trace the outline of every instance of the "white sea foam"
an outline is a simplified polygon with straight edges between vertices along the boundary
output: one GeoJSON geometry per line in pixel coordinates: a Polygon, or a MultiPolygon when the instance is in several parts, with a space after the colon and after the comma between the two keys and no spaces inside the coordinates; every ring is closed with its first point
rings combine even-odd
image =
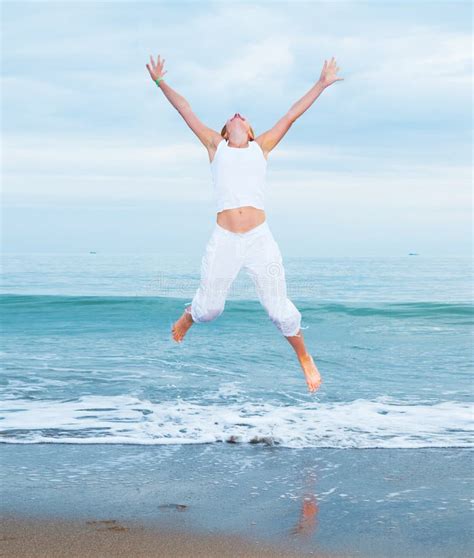
{"type": "MultiPolygon", "coordinates": [[[[104,397],[90,395],[78,399],[63,401],[10,400],[2,402],[0,409],[0,441],[11,443],[78,443],[173,444],[196,444],[220,442],[259,443],[295,448],[311,447],[364,448],[472,447],[472,407],[469,403],[455,402],[408,404],[387,396],[372,400],[358,399],[350,402],[300,403],[291,406],[259,401],[198,404],[181,399],[158,402],[152,402],[125,395],[104,397]]],[[[227,387],[223,391],[237,395],[239,390],[227,387]]]]}

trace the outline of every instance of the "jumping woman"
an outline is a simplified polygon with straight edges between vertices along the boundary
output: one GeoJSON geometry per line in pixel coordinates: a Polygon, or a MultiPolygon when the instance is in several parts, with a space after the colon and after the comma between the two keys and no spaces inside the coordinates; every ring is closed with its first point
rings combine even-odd
{"type": "Polygon", "coordinates": [[[284,136],[291,126],[312,104],[326,87],[343,78],[337,77],[338,68],[333,56],[329,63],[325,60],[319,80],[272,128],[256,137],[251,125],[245,117],[237,113],[227,120],[220,133],[206,126],[194,113],[189,103],[166,83],[163,77],[167,70],[163,71],[165,59],[161,61],[159,54],[156,64],[150,55],[150,64],[145,64],[151,77],[208,151],[215,196],[217,217],[215,226],[206,246],[201,265],[201,282],[190,304],[172,327],[172,337],[177,342],[181,342],[189,328],[195,323],[209,322],[222,314],[229,289],[242,267],[246,270],[255,285],[260,302],[277,328],[293,347],[304,373],[310,393],[316,391],[322,382],[318,369],[306,348],[301,330],[301,314],[287,295],[285,271],[280,250],[267,222],[264,207],[265,179],[268,156],[284,136]]]}

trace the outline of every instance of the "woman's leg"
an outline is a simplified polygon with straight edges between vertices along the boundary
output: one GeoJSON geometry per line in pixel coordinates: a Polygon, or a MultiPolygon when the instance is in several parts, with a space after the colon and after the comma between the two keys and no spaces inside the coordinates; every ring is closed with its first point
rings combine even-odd
{"type": "Polygon", "coordinates": [[[258,237],[254,239],[247,252],[244,264],[244,268],[251,278],[256,288],[259,299],[262,305],[266,310],[270,318],[293,348],[304,372],[310,392],[318,389],[322,381],[318,370],[306,348],[301,328],[301,314],[292,301],[288,298],[285,272],[281,252],[269,228],[258,237]]]}
{"type": "Polygon", "coordinates": [[[190,305],[186,307],[182,315],[173,325],[172,334],[175,341],[181,342],[184,336],[193,323],[202,323],[212,321],[223,313],[228,292],[242,265],[242,256],[238,242],[238,236],[216,226],[207,244],[201,263],[201,277],[199,286],[190,305]]]}

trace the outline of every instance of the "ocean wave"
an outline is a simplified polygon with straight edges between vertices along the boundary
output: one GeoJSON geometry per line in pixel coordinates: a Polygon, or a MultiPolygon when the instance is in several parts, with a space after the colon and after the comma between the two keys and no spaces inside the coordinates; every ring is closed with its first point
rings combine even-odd
{"type": "MultiPolygon", "coordinates": [[[[126,310],[132,308],[148,308],[156,306],[166,311],[184,307],[191,300],[172,297],[148,296],[90,296],[38,295],[12,294],[6,293],[0,295],[0,302],[4,314],[21,312],[25,313],[39,311],[68,311],[100,307],[105,310],[110,309],[126,310]]],[[[406,302],[369,302],[339,303],[323,301],[319,302],[304,300],[299,300],[295,298],[298,308],[310,318],[313,312],[315,316],[328,315],[345,315],[367,317],[373,316],[393,318],[422,318],[465,317],[474,316],[474,305],[471,301],[463,302],[438,302],[428,301],[406,302]]],[[[232,304],[232,311],[237,313],[244,312],[248,314],[262,312],[258,300],[235,300],[229,299],[227,304],[232,304]]]]}
{"type": "Polygon", "coordinates": [[[129,444],[148,445],[229,443],[260,444],[292,448],[316,447],[339,448],[396,448],[473,447],[472,426],[472,406],[468,403],[449,401],[434,404],[406,402],[387,396],[380,397],[374,400],[358,399],[346,402],[305,402],[292,405],[280,405],[266,401],[237,402],[221,404],[211,401],[204,404],[178,399],[156,402],[140,399],[131,395],[107,396],[89,396],[57,401],[35,401],[23,399],[4,401],[0,408],[0,442],[7,443],[129,444]]]}

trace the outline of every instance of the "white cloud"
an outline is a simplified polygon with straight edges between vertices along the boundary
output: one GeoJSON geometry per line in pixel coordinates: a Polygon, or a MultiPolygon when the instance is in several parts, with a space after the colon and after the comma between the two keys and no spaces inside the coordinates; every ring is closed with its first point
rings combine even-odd
{"type": "Polygon", "coordinates": [[[189,100],[205,123],[217,129],[234,108],[247,115],[258,133],[269,127],[317,81],[324,59],[334,55],[345,79],[324,92],[269,157],[269,207],[318,208],[329,215],[337,206],[350,214],[351,207],[366,219],[383,224],[383,215],[417,215],[422,219],[465,218],[470,202],[471,157],[468,151],[472,80],[471,31],[463,16],[470,17],[468,5],[425,3],[416,14],[408,1],[405,6],[389,3],[335,2],[222,2],[152,3],[104,2],[32,3],[26,12],[21,2],[4,4],[3,65],[3,192],[7,203],[49,200],[115,201],[208,200],[212,208],[211,182],[207,153],[148,76],[145,66],[151,53],[166,58],[168,84],[189,100]]]}
{"type": "MultiPolygon", "coordinates": [[[[44,195],[62,200],[87,199],[92,203],[104,200],[173,200],[188,203],[193,200],[208,200],[212,206],[212,183],[207,151],[196,143],[182,143],[158,146],[125,142],[117,139],[102,143],[96,140],[85,143],[77,140],[66,142],[49,139],[23,144],[20,138],[11,139],[5,143],[4,194],[7,200],[26,199],[28,195],[40,201],[44,195]]],[[[269,203],[274,206],[317,206],[356,208],[367,211],[417,208],[422,213],[438,208],[447,210],[470,207],[470,183],[472,171],[468,164],[426,163],[392,158],[375,162],[374,156],[353,148],[345,150],[339,147],[302,145],[293,147],[280,147],[270,155],[267,178],[269,203]]]]}

